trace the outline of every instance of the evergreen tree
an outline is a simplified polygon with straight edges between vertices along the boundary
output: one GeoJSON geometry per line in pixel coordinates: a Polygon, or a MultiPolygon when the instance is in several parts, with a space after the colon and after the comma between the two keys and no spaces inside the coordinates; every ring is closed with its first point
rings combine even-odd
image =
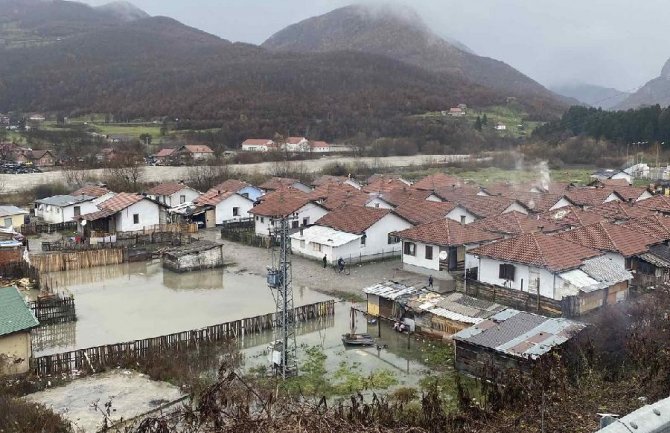
{"type": "Polygon", "coordinates": [[[474,127],[477,131],[481,131],[482,129],[482,118],[481,120],[480,116],[477,116],[476,120],[474,124],[474,127]]]}
{"type": "Polygon", "coordinates": [[[487,125],[488,123],[488,119],[486,114],[484,114],[482,119],[481,122],[482,125],[487,125]]]}

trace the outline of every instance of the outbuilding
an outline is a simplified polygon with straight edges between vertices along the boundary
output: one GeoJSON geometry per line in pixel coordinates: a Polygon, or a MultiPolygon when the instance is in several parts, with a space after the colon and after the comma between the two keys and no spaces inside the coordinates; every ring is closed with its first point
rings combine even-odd
{"type": "Polygon", "coordinates": [[[221,267],[224,265],[223,252],[223,245],[218,243],[206,240],[200,240],[195,242],[172,249],[163,254],[162,261],[163,267],[175,272],[184,272],[221,267]]]}
{"type": "Polygon", "coordinates": [[[29,372],[29,361],[32,355],[31,336],[31,330],[40,324],[33,313],[15,287],[0,288],[0,376],[21,374],[29,372]]]}

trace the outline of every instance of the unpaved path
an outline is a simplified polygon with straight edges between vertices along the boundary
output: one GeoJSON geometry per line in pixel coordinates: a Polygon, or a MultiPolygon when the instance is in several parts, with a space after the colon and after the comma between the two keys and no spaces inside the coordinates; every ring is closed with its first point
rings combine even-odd
{"type": "MultiPolygon", "coordinates": [[[[374,166],[383,166],[400,167],[431,162],[446,162],[465,158],[465,155],[416,155],[414,156],[401,156],[373,158],[337,157],[328,156],[315,160],[297,161],[292,164],[303,164],[306,170],[312,172],[319,171],[332,162],[340,162],[344,163],[361,162],[374,166]]],[[[13,193],[28,190],[40,185],[66,182],[63,171],[49,171],[51,172],[24,174],[0,174],[0,183],[3,193],[13,193]]],[[[181,166],[176,167],[154,166],[143,167],[144,172],[143,180],[147,182],[160,182],[187,179],[189,167],[181,166]]],[[[231,165],[237,170],[244,173],[271,173],[276,164],[272,162],[263,162],[265,163],[231,165]]],[[[89,177],[99,179],[104,175],[104,169],[84,170],[89,177]]]]}

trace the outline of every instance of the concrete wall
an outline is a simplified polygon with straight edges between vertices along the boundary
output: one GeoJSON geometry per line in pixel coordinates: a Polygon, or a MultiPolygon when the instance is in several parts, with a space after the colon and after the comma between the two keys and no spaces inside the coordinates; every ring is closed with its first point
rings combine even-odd
{"type": "Polygon", "coordinates": [[[142,199],[142,200],[122,210],[115,215],[116,227],[116,232],[131,231],[140,231],[147,227],[159,224],[160,222],[160,216],[159,205],[147,199],[142,199]],[[136,213],[139,217],[139,222],[135,225],[133,217],[136,213]]]}
{"type": "Polygon", "coordinates": [[[554,287],[558,280],[555,275],[544,269],[529,266],[522,264],[518,264],[500,261],[480,256],[479,261],[478,280],[484,283],[501,286],[516,290],[537,294],[537,289],[531,286],[531,279],[534,280],[539,277],[540,283],[540,295],[548,298],[560,300],[562,298],[556,298],[554,287]],[[515,268],[514,280],[506,280],[499,278],[499,266],[505,263],[512,264],[515,268]]]}
{"type": "Polygon", "coordinates": [[[223,266],[224,262],[223,257],[223,246],[196,253],[189,254],[178,257],[172,257],[168,254],[164,255],[163,260],[163,266],[175,272],[184,272],[196,270],[214,268],[223,266]]]}
{"type": "Polygon", "coordinates": [[[222,224],[228,221],[234,221],[249,217],[251,215],[247,212],[253,207],[253,201],[237,194],[234,194],[217,204],[215,208],[215,218],[216,224],[222,224]],[[233,209],[238,207],[238,216],[234,215],[233,209]]]}
{"type": "Polygon", "coordinates": [[[29,362],[31,355],[31,348],[30,331],[19,332],[0,337],[0,376],[7,375],[21,374],[29,371],[29,362]]]}

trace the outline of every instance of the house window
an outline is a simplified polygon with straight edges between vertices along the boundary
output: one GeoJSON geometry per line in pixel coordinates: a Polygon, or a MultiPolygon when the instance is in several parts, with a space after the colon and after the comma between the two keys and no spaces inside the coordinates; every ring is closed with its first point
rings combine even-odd
{"type": "Polygon", "coordinates": [[[261,223],[264,223],[264,217],[261,217],[260,220],[261,223]]]}
{"type": "Polygon", "coordinates": [[[428,260],[432,260],[433,258],[433,247],[431,246],[426,245],[425,248],[425,259],[428,260]]]}
{"type": "Polygon", "coordinates": [[[8,227],[12,226],[12,218],[4,218],[4,227],[8,227]]]}
{"type": "Polygon", "coordinates": [[[395,244],[399,242],[400,240],[398,237],[393,235],[389,234],[387,238],[387,244],[395,244]]]}
{"type": "Polygon", "coordinates": [[[133,224],[139,224],[140,222],[139,214],[133,214],[133,224]]]}
{"type": "Polygon", "coordinates": [[[318,243],[314,242],[310,244],[312,244],[312,250],[316,252],[321,252],[322,250],[322,245],[318,243]]]}
{"type": "Polygon", "coordinates": [[[460,222],[461,224],[465,224],[466,222],[466,217],[465,215],[461,215],[460,218],[460,222]]]}
{"type": "Polygon", "coordinates": [[[295,229],[299,228],[299,221],[295,220],[296,221],[292,221],[292,228],[295,229]]]}
{"type": "Polygon", "coordinates": [[[186,196],[184,195],[180,195],[180,204],[182,204],[186,202],[186,196]]]}
{"type": "Polygon", "coordinates": [[[73,211],[74,209],[74,216],[80,216],[81,214],[81,210],[80,206],[74,206],[73,211]]]}
{"type": "Polygon", "coordinates": [[[233,207],[232,212],[233,212],[233,216],[239,216],[239,207],[233,207]]]}
{"type": "Polygon", "coordinates": [[[539,272],[530,270],[532,271],[529,271],[529,277],[528,286],[529,292],[535,292],[535,293],[539,291],[540,283],[540,276],[539,272]]]}
{"type": "Polygon", "coordinates": [[[415,256],[416,252],[416,244],[411,242],[404,242],[404,254],[407,255],[411,256],[415,256]]]}
{"type": "Polygon", "coordinates": [[[305,226],[307,226],[309,223],[309,217],[304,217],[302,221],[302,225],[305,226]]]}
{"type": "Polygon", "coordinates": [[[512,281],[515,279],[515,266],[510,264],[501,264],[499,267],[499,278],[502,279],[512,281]]]}
{"type": "Polygon", "coordinates": [[[365,246],[366,245],[367,235],[364,233],[360,239],[360,242],[361,246],[365,246]]]}
{"type": "Polygon", "coordinates": [[[380,204],[379,203],[375,203],[375,208],[379,208],[380,206],[380,204]]]}

